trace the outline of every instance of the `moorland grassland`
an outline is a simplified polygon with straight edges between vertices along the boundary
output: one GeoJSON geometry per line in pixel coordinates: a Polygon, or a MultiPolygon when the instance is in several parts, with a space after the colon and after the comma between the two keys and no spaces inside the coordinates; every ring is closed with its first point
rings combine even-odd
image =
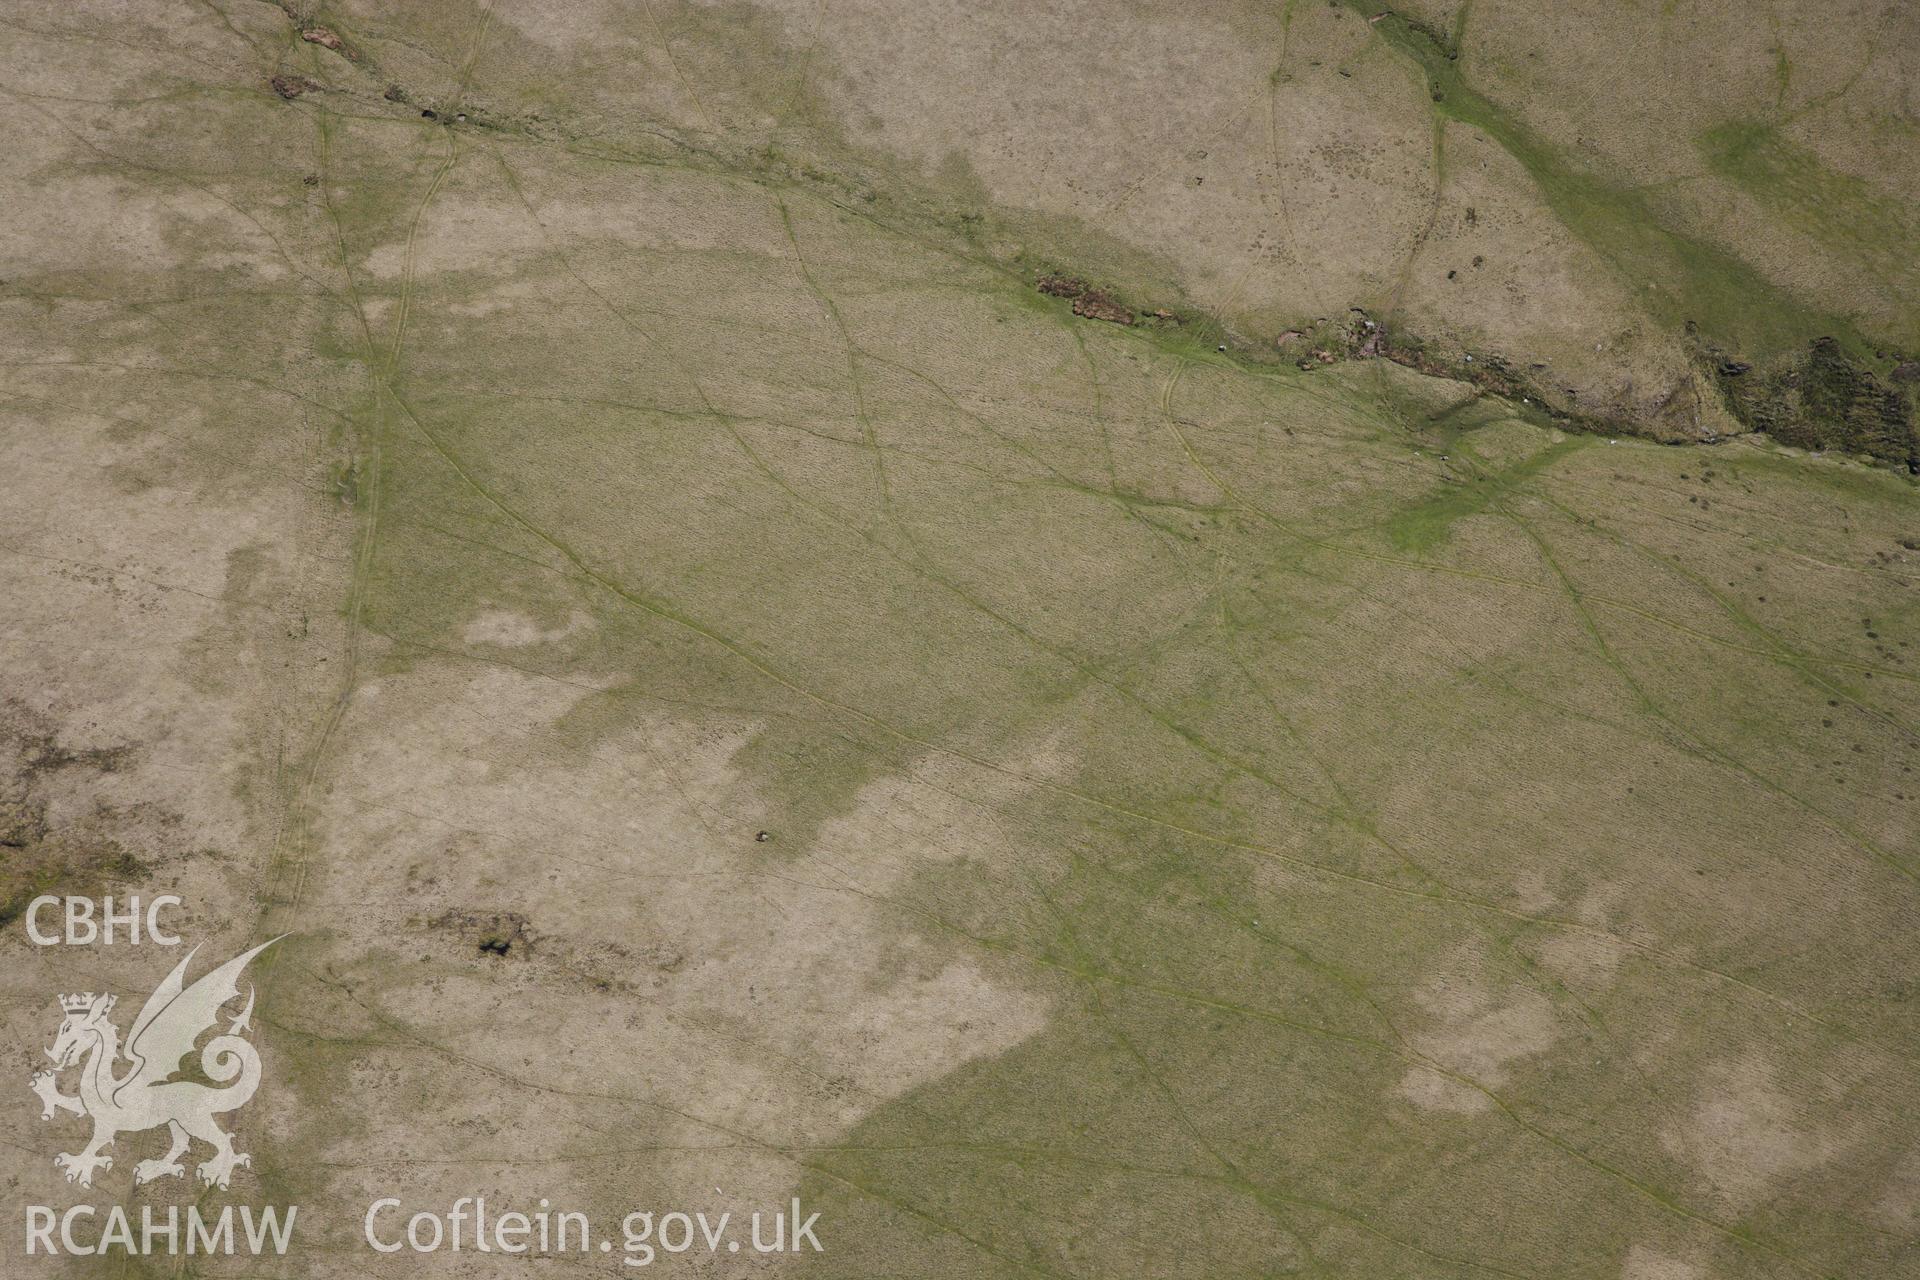
{"type": "MultiPolygon", "coordinates": [[[[397,1184],[413,1199],[724,1208],[801,1198],[823,1214],[824,1255],[708,1263],[704,1275],[1883,1278],[1919,1270],[1920,506],[1911,474],[1920,329],[1920,17],[1903,4],[1630,3],[879,4],[869,0],[68,4],[19,0],[0,16],[0,551],[6,586],[0,883],[9,922],[33,893],[177,892],[209,957],[287,933],[258,978],[269,1095],[242,1115],[254,1162],[233,1191],[313,1206],[301,1253],[273,1261],[46,1260],[44,1275],[455,1276],[472,1258],[374,1257],[360,1244],[358,1207],[397,1184]]],[[[6,1184],[37,1204],[66,1193],[26,1088],[60,990],[150,991],[150,953],[36,949],[9,923],[0,988],[20,1104],[0,1110],[6,1184]]],[[[153,1135],[128,1139],[94,1195],[169,1204],[197,1189],[127,1181],[153,1135]]],[[[601,1257],[560,1256],[541,1271],[621,1270],[601,1257]]]]}

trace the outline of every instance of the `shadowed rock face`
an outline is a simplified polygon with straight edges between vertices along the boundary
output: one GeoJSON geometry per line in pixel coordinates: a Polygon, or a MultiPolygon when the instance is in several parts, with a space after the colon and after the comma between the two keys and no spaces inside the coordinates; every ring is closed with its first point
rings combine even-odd
{"type": "MultiPolygon", "coordinates": [[[[173,957],[135,947],[66,954],[29,946],[14,914],[36,892],[180,894],[179,932],[217,956],[287,933],[258,974],[262,1093],[234,1119],[251,1157],[232,1194],[314,1207],[288,1275],[366,1275],[356,1222],[375,1196],[574,1206],[611,1225],[634,1207],[746,1214],[800,1197],[823,1215],[816,1275],[1900,1276],[1916,1222],[1913,978],[1920,545],[1912,462],[1912,16],[1886,9],[1473,5],[928,6],[626,3],[283,7],[221,2],[134,10],[32,5],[0,31],[0,392],[7,645],[0,653],[1,1046],[36,1062],[61,990],[152,991],[173,957]]],[[[26,1203],[70,1203],[51,1158],[81,1122],[37,1124],[23,1102],[4,1172],[26,1203]]],[[[127,1135],[95,1192],[125,1197],[152,1135],[127,1135]]]]}

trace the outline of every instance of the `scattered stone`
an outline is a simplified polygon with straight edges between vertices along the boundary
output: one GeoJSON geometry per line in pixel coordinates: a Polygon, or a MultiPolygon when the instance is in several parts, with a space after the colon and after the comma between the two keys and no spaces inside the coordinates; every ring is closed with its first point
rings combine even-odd
{"type": "Polygon", "coordinates": [[[765,843],[770,841],[772,837],[768,831],[762,830],[756,833],[755,838],[756,842],[765,843]]]}
{"type": "Polygon", "coordinates": [[[345,43],[339,35],[330,29],[322,26],[303,29],[300,34],[303,41],[319,45],[341,55],[351,61],[359,61],[359,54],[345,43]]]}
{"type": "Polygon", "coordinates": [[[387,101],[398,103],[405,103],[409,101],[408,93],[401,85],[393,84],[386,89],[383,96],[387,101]]]}
{"type": "Polygon", "coordinates": [[[1087,318],[1101,320],[1123,325],[1131,325],[1135,322],[1133,314],[1106,295],[1097,291],[1075,301],[1072,308],[1075,314],[1087,318]]]}
{"type": "Polygon", "coordinates": [[[1066,298],[1077,298],[1082,296],[1090,289],[1084,280],[1055,273],[1049,273],[1039,278],[1036,287],[1041,293],[1051,296],[1066,298]]]}
{"type": "Polygon", "coordinates": [[[285,100],[293,100],[307,93],[320,90],[323,86],[313,80],[299,76],[281,74],[271,77],[270,84],[278,96],[285,100]]]}
{"type": "Polygon", "coordinates": [[[1074,315],[1129,326],[1134,323],[1134,314],[1105,291],[1094,287],[1079,278],[1049,272],[1040,278],[1036,286],[1040,292],[1052,296],[1072,300],[1074,315]]]}

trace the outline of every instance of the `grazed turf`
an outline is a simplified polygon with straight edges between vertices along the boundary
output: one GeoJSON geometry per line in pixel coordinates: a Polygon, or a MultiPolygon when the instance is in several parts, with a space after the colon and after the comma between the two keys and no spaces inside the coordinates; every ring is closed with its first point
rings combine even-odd
{"type": "MultiPolygon", "coordinates": [[[[745,1208],[799,1194],[824,1216],[816,1275],[1902,1276],[1914,1224],[1916,785],[1916,499],[1905,476],[1744,438],[1710,450],[1565,434],[1527,406],[1374,359],[1319,367],[1218,347],[1226,327],[1104,325],[1036,293],[1004,210],[963,218],[944,177],[850,161],[809,134],[789,155],[742,141],[761,117],[827,129],[831,54],[758,10],[623,9],[595,38],[632,40],[645,74],[613,90],[597,44],[555,52],[490,10],[325,14],[363,59],[349,68],[263,5],[197,16],[188,72],[76,37],[63,56],[117,72],[111,111],[33,86],[10,99],[52,152],[8,173],[24,208],[78,209],[71,260],[34,241],[4,295],[10,459],[34,484],[6,533],[32,620],[9,636],[74,743],[138,738],[125,764],[19,779],[72,838],[112,837],[197,898],[208,931],[297,935],[263,980],[262,1008],[285,1108],[249,1130],[262,1188],[330,1211],[287,1275],[364,1274],[354,1210],[378,1190],[572,1200],[610,1219],[639,1204],[745,1208]],[[261,74],[283,66],[336,85],[285,102],[261,74]],[[121,633],[140,637],[136,668],[82,656],[121,633]],[[517,951],[481,947],[506,912],[517,951]],[[231,759],[205,794],[178,781],[231,759]]],[[[1609,258],[1656,261],[1680,308],[1730,342],[1798,344],[1821,318],[1633,193],[1580,170],[1461,76],[1441,40],[1390,15],[1372,29],[1431,76],[1440,113],[1498,139],[1574,232],[1609,258]]],[[[1857,225],[1848,189],[1816,180],[1778,195],[1820,235],[1857,225]]],[[[1728,136],[1702,144],[1740,176],[1806,169],[1788,143],[1728,136]]],[[[1102,242],[1093,251],[1137,306],[1174,273],[1102,242]]],[[[21,1044],[38,1034],[43,991],[21,980],[21,1044]]],[[[23,1132],[20,1182],[54,1177],[23,1132]]],[[[1052,247],[1077,227],[1027,211],[1052,247]]]]}

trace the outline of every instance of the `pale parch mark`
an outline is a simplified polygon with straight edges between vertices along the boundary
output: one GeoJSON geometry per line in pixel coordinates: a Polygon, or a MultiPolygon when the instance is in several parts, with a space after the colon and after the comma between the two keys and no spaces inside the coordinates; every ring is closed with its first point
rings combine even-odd
{"type": "Polygon", "coordinates": [[[1770,1062],[1758,1055],[1715,1065],[1701,1075],[1695,1104],[1661,1138],[1669,1153],[1693,1166],[1714,1198],[1734,1211],[1745,1212],[1759,1202],[1778,1181],[1817,1167],[1840,1156],[1848,1146],[1844,1136],[1812,1127],[1799,1100],[1780,1086],[1770,1062]]]}
{"type": "Polygon", "coordinates": [[[462,639],[467,645],[515,649],[549,645],[565,640],[592,627],[592,620],[583,612],[574,610],[563,626],[543,627],[538,620],[523,612],[502,608],[487,608],[472,616],[462,631],[462,639]]]}
{"type": "Polygon", "coordinates": [[[1413,994],[1415,1000],[1426,1012],[1430,1025],[1409,1035],[1412,1047],[1439,1067],[1418,1063],[1411,1065],[1399,1084],[1399,1095],[1423,1110],[1473,1113],[1488,1110],[1494,1104],[1485,1089],[1463,1086],[1461,1076],[1494,1088],[1506,1082],[1509,1064],[1546,1052],[1559,1038],[1553,1008],[1545,997],[1531,989],[1509,994],[1494,991],[1485,985],[1477,959],[1470,950],[1456,950],[1437,974],[1413,994]]]}
{"type": "Polygon", "coordinates": [[[1705,1280],[1705,1273],[1696,1265],[1645,1245],[1635,1244],[1629,1248],[1620,1273],[1620,1280],[1705,1280]]]}
{"type": "MultiPolygon", "coordinates": [[[[1068,1280],[1066,1275],[1032,1261],[1014,1258],[946,1218],[821,1163],[820,1156],[842,1150],[858,1151],[862,1148],[805,1145],[763,1136],[736,1124],[725,1123],[651,1097],[600,1090],[568,1090],[518,1074],[501,1065],[428,1038],[412,1026],[369,1001],[347,983],[323,973],[307,969],[302,976],[338,992],[382,1029],[414,1048],[481,1073],[507,1085],[541,1095],[630,1106],[684,1121],[723,1140],[715,1145],[723,1149],[737,1144],[791,1161],[796,1166],[917,1219],[1016,1270],[1068,1280]]],[[[620,1149],[624,1152],[653,1149],[643,1146],[620,1149]]],[[[595,1158],[590,1155],[561,1159],[565,1160],[595,1158]]]]}
{"type": "MultiPolygon", "coordinates": [[[[584,776],[580,764],[547,765],[508,788],[469,775],[455,755],[414,750],[405,744],[453,742],[469,713],[487,707],[490,726],[510,751],[544,750],[545,726],[577,702],[565,693],[528,694],[540,686],[529,676],[520,682],[494,680],[458,695],[386,690],[379,699],[404,723],[360,755],[369,778],[395,778],[408,763],[420,802],[401,794],[375,818],[390,840],[392,819],[482,823],[498,831],[473,831],[503,855],[536,831],[544,832],[543,862],[577,865],[583,874],[642,882],[649,901],[672,904],[675,919],[704,914],[703,927],[678,946],[688,951],[684,972],[676,958],[675,1000],[651,997],[676,1023],[733,1040],[757,1058],[770,1056],[830,1084],[830,1075],[847,1077],[828,1108],[835,1113],[853,1107],[848,1091],[861,1093],[873,1107],[971,1057],[994,1053],[1040,1030],[1045,1014],[1023,993],[1003,989],[971,958],[929,965],[875,990],[873,951],[888,945],[870,910],[883,892],[923,863],[966,859],[988,842],[977,822],[987,814],[946,793],[927,772],[951,774],[959,765],[935,758],[911,779],[883,778],[862,790],[851,813],[831,823],[801,852],[867,892],[811,885],[782,866],[743,856],[739,832],[709,831],[705,843],[664,836],[673,853],[626,866],[595,866],[568,853],[599,846],[591,824],[569,824],[569,815],[616,806],[623,815],[645,814],[647,828],[674,830],[669,813],[686,822],[702,804],[729,805],[713,788],[735,786],[728,764],[745,740],[690,730],[661,753],[692,767],[698,776],[677,780],[667,759],[650,779],[621,772],[641,729],[594,753],[584,773],[590,784],[551,811],[526,812],[529,797],[549,795],[584,776]],[[863,996],[827,1005],[839,1030],[790,1047],[783,1037],[815,1022],[770,1017],[769,1008],[814,1001],[822,989],[862,988],[863,996]],[[753,909],[728,915],[733,880],[757,879],[783,905],[769,915],[753,909]],[[730,938],[753,936],[752,954],[778,954],[790,978],[756,978],[737,969],[744,955],[730,938]],[[814,1071],[805,1058],[846,1052],[859,1049],[840,1071],[814,1071]],[[706,875],[724,896],[709,902],[706,875]],[[683,843],[702,854],[689,866],[683,843]]],[[[535,941],[523,912],[485,912],[464,906],[469,890],[447,883],[439,870],[424,871],[408,897],[452,894],[452,904],[428,923],[457,930],[465,947],[489,958],[522,958],[535,941]]],[[[590,928],[576,916],[564,936],[546,937],[541,967],[547,980],[569,981],[560,970],[623,990],[620,957],[588,966],[593,937],[615,926],[609,918],[590,928]]],[[[443,867],[432,843],[420,845],[422,868],[443,867]]],[[[557,890],[524,891],[523,904],[550,901],[557,890]]],[[[342,786],[349,796],[365,796],[364,785],[342,786]]],[[[624,922],[612,936],[627,941],[624,922]]]]}

